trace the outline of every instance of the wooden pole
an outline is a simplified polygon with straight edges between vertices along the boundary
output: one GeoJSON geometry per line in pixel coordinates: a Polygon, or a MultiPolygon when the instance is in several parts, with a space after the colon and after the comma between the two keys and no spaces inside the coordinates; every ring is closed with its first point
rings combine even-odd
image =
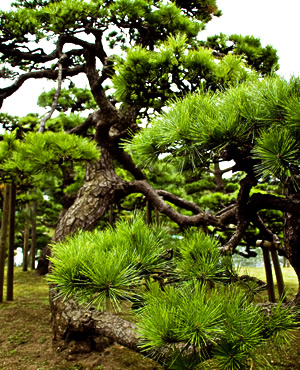
{"type": "Polygon", "coordinates": [[[9,208],[10,188],[11,190],[10,184],[5,184],[4,191],[3,206],[2,219],[1,226],[0,247],[0,303],[3,302],[3,298],[4,278],[5,261],[6,253],[6,247],[7,233],[9,221],[9,208]]]}
{"type": "Polygon", "coordinates": [[[159,225],[160,225],[160,213],[155,207],[155,216],[156,224],[159,225]]]}
{"type": "Polygon", "coordinates": [[[283,277],[282,272],[280,266],[278,255],[277,251],[273,248],[270,248],[271,252],[272,260],[276,276],[277,283],[279,295],[280,299],[284,301],[282,302],[286,302],[286,298],[285,295],[286,295],[283,277]]]}
{"type": "Polygon", "coordinates": [[[113,212],[114,210],[112,202],[109,206],[109,224],[112,225],[113,225],[114,221],[114,212],[113,212]]]}
{"type": "Polygon", "coordinates": [[[262,247],[263,256],[265,268],[267,284],[269,300],[271,302],[275,302],[275,296],[273,279],[272,270],[270,259],[269,251],[268,248],[262,247]]]}
{"type": "Polygon", "coordinates": [[[153,209],[151,201],[147,200],[146,205],[146,224],[148,225],[152,224],[152,209],[153,209]]]}
{"type": "Polygon", "coordinates": [[[6,296],[8,302],[13,300],[13,290],[14,268],[14,260],[15,238],[15,219],[16,197],[16,187],[15,183],[11,184],[10,202],[9,219],[10,217],[9,236],[8,259],[7,276],[7,292],[6,296]]]}
{"type": "Polygon", "coordinates": [[[31,244],[31,269],[34,270],[35,270],[35,259],[37,246],[37,234],[36,225],[37,207],[37,202],[36,198],[33,202],[32,213],[32,225],[31,244]]]}
{"type": "Polygon", "coordinates": [[[29,219],[29,214],[28,216],[29,210],[29,205],[27,202],[26,209],[26,216],[24,228],[24,232],[23,251],[23,256],[22,271],[27,271],[28,269],[28,258],[29,234],[30,230],[29,219]]]}

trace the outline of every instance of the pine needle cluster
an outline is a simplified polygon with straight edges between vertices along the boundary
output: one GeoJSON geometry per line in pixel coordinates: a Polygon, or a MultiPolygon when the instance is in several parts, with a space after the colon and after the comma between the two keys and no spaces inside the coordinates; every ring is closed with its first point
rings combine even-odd
{"type": "Polygon", "coordinates": [[[49,283],[56,285],[57,297],[71,298],[82,304],[95,306],[99,309],[120,309],[122,300],[131,303],[137,325],[139,344],[143,351],[162,362],[170,369],[183,368],[196,369],[211,358],[219,369],[245,369],[254,361],[258,361],[257,351],[271,339],[281,345],[287,343],[291,337],[291,330],[296,326],[296,317],[292,309],[279,304],[268,314],[253,302],[253,296],[259,289],[240,280],[230,258],[220,256],[217,242],[203,233],[187,231],[182,239],[176,242],[176,248],[170,248],[169,238],[166,230],[163,226],[147,226],[141,214],[132,219],[118,222],[115,228],[110,227],[104,230],[89,232],[79,232],[63,241],[52,246],[51,272],[48,276],[49,283]]]}

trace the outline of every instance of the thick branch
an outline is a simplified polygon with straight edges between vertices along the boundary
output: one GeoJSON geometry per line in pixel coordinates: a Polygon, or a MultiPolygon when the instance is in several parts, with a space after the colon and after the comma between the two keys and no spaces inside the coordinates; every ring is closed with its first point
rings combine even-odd
{"type": "Polygon", "coordinates": [[[202,212],[192,216],[186,216],[181,214],[174,209],[163,201],[158,192],[153,189],[144,179],[139,181],[135,181],[128,184],[131,191],[141,192],[143,194],[148,198],[161,214],[162,213],[166,215],[180,226],[210,225],[219,227],[224,228],[224,226],[217,217],[207,213],[202,212]]]}
{"type": "Polygon", "coordinates": [[[157,190],[157,194],[161,196],[166,200],[172,203],[177,206],[193,212],[194,214],[203,213],[203,210],[196,204],[192,202],[187,201],[175,195],[164,190],[157,190]]]}
{"type": "Polygon", "coordinates": [[[144,180],[145,178],[145,176],[141,169],[135,164],[130,155],[120,148],[118,148],[115,152],[116,159],[118,160],[120,164],[122,164],[125,168],[127,170],[138,180],[144,180]]]}
{"type": "Polygon", "coordinates": [[[118,111],[106,96],[105,91],[102,85],[104,81],[99,75],[96,65],[96,59],[94,54],[87,51],[85,54],[86,64],[85,70],[91,89],[94,98],[101,110],[104,116],[111,117],[105,122],[110,122],[114,121],[118,118],[118,111]]]}
{"type": "Polygon", "coordinates": [[[99,109],[90,114],[89,115],[84,122],[80,125],[67,131],[70,134],[82,135],[84,133],[91,127],[94,126],[96,126],[97,122],[101,119],[101,113],[100,109],[99,109]]]}
{"type": "Polygon", "coordinates": [[[248,207],[248,203],[250,191],[255,183],[256,185],[256,180],[254,176],[248,174],[240,183],[240,189],[237,200],[236,216],[237,220],[237,227],[234,233],[230,239],[222,248],[222,252],[234,251],[235,248],[239,243],[243,237],[249,225],[251,217],[253,219],[254,210],[248,207]]]}
{"type": "Polygon", "coordinates": [[[249,200],[249,205],[253,210],[257,211],[261,209],[274,209],[293,214],[300,214],[300,201],[296,200],[288,199],[269,194],[254,193],[251,197],[250,202],[249,200]]]}
{"type": "MultiPolygon", "coordinates": [[[[46,63],[58,58],[58,48],[55,48],[50,54],[46,54],[43,49],[39,48],[32,51],[28,48],[29,51],[22,51],[17,48],[23,46],[7,46],[4,44],[0,45],[0,52],[7,57],[15,57],[17,60],[22,61],[20,60],[31,61],[37,63],[46,63]],[[40,53],[35,52],[40,50],[40,53]]],[[[81,49],[73,49],[64,53],[70,58],[76,56],[82,55],[84,51],[81,49]]]]}

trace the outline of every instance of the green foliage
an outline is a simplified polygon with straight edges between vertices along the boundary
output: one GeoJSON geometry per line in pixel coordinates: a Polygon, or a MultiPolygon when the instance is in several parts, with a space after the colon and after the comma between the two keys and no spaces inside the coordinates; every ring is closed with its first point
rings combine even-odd
{"type": "Polygon", "coordinates": [[[138,312],[138,331],[140,338],[140,345],[143,349],[155,351],[162,349],[168,345],[182,342],[186,343],[186,347],[190,345],[199,349],[205,348],[218,335],[221,318],[221,302],[220,297],[217,291],[210,292],[206,286],[195,282],[195,285],[187,285],[179,290],[171,286],[166,287],[164,291],[160,290],[157,284],[150,285],[150,290],[144,294],[146,305],[138,312]],[[209,292],[209,300],[206,294],[209,292]]]}
{"type": "Polygon", "coordinates": [[[52,255],[50,259],[53,264],[51,273],[48,278],[50,282],[58,285],[61,295],[67,298],[74,296],[82,303],[94,304],[101,308],[105,307],[107,298],[111,299],[114,305],[118,305],[119,301],[124,299],[132,300],[135,295],[134,287],[150,274],[160,270],[167,266],[167,261],[163,257],[165,250],[163,239],[165,232],[162,228],[150,229],[143,222],[141,218],[120,222],[116,225],[116,230],[110,229],[101,232],[97,231],[89,233],[79,233],[74,237],[68,237],[65,242],[55,244],[52,248],[52,255]]]}
{"type": "MultiPolygon", "coordinates": [[[[86,88],[79,88],[74,86],[67,89],[61,89],[60,95],[56,106],[56,110],[60,112],[64,112],[71,108],[71,113],[90,109],[96,109],[97,105],[90,90],[86,88]]],[[[47,92],[43,92],[38,98],[38,102],[37,102],[40,107],[51,107],[56,90],[55,88],[54,88],[47,92]]]]}
{"type": "Polygon", "coordinates": [[[254,157],[260,159],[260,163],[257,167],[258,173],[261,177],[266,178],[270,176],[274,176],[284,182],[289,177],[295,178],[294,177],[298,172],[300,164],[300,147],[299,143],[289,130],[275,127],[265,132],[264,131],[257,141],[257,146],[253,151],[254,157]]]}
{"type": "Polygon", "coordinates": [[[24,141],[19,143],[18,150],[14,151],[11,156],[2,162],[1,167],[3,171],[9,173],[13,176],[18,176],[21,174],[28,176],[35,173],[49,171],[57,171],[56,166],[69,161],[80,161],[98,159],[99,153],[94,142],[89,141],[88,139],[79,137],[75,135],[71,135],[64,132],[55,133],[51,132],[47,132],[43,134],[37,133],[28,133],[25,137],[24,141]]]}
{"type": "Polygon", "coordinates": [[[202,86],[206,90],[215,90],[222,86],[230,86],[242,81],[248,79],[252,72],[246,69],[240,58],[232,55],[227,55],[221,61],[216,61],[211,50],[202,47],[196,48],[190,48],[186,34],[178,34],[175,36],[169,36],[166,42],[162,44],[159,51],[150,51],[138,46],[127,51],[126,59],[119,57],[116,64],[116,72],[112,80],[116,91],[115,95],[118,100],[130,104],[136,104],[141,107],[153,108],[159,110],[165,103],[167,99],[178,96],[178,92],[185,93],[193,91],[202,86]]]}
{"type": "Polygon", "coordinates": [[[208,37],[206,41],[201,41],[200,45],[211,48],[219,53],[227,55],[227,54],[240,55],[245,63],[252,68],[253,68],[264,76],[279,69],[278,58],[276,51],[272,46],[268,45],[266,47],[262,47],[260,40],[253,36],[244,36],[235,34],[228,36],[222,33],[221,34],[208,37]]]}
{"type": "Polygon", "coordinates": [[[70,113],[71,114],[60,113],[59,115],[55,117],[48,120],[47,119],[46,126],[47,130],[56,132],[61,131],[66,131],[78,126],[84,122],[86,118],[82,117],[80,114],[70,113]]]}
{"type": "Polygon", "coordinates": [[[201,196],[198,201],[199,204],[202,209],[208,211],[216,212],[223,208],[225,207],[223,206],[228,206],[235,203],[235,200],[237,195],[236,191],[235,193],[228,194],[217,192],[206,192],[205,194],[201,195],[201,196]]]}
{"type": "MultiPolygon", "coordinates": [[[[221,369],[236,369],[247,368],[250,360],[256,359],[258,349],[265,343],[268,338],[274,338],[268,328],[273,314],[276,318],[279,311],[280,321],[284,325],[278,325],[278,331],[286,337],[290,335],[289,331],[295,324],[295,316],[289,308],[285,313],[280,305],[270,316],[265,316],[259,307],[252,304],[247,298],[243,292],[236,288],[230,287],[211,290],[208,286],[197,283],[193,285],[187,285],[179,290],[169,285],[163,292],[156,285],[150,286],[150,291],[145,293],[145,306],[138,312],[137,321],[141,347],[159,356],[167,351],[172,352],[173,362],[169,368],[195,368],[203,361],[212,357],[216,366],[221,369]]],[[[273,323],[275,328],[275,319],[273,323]]]]}
{"type": "MultiPolygon", "coordinates": [[[[88,2],[79,0],[45,1],[38,0],[37,2],[27,1],[21,1],[15,2],[16,10],[2,13],[0,28],[5,39],[17,38],[21,40],[29,35],[33,35],[36,41],[52,34],[72,33],[78,31],[85,31],[86,23],[93,23],[94,27],[105,30],[108,26],[117,25],[121,30],[131,28],[130,35],[131,41],[139,42],[145,45],[166,38],[168,34],[178,31],[184,32],[191,37],[195,37],[203,26],[199,21],[208,22],[214,14],[219,15],[214,0],[202,0],[199,5],[200,9],[189,14],[185,14],[186,10],[190,9],[190,5],[177,4],[183,8],[178,7],[171,1],[133,0],[119,0],[113,1],[93,0],[88,2]],[[152,35],[151,40],[143,36],[143,27],[150,27],[152,35]]],[[[126,37],[118,32],[110,35],[110,41],[112,46],[118,43],[124,45],[126,37]]]]}
{"type": "Polygon", "coordinates": [[[52,269],[48,277],[49,282],[56,285],[58,295],[66,299],[74,298],[81,304],[94,305],[102,309],[113,307],[117,308],[122,300],[130,301],[135,309],[140,347],[155,357],[166,356],[171,360],[170,368],[194,368],[211,357],[220,369],[235,369],[246,368],[248,363],[256,359],[256,352],[260,346],[266,344],[268,339],[276,340],[280,346],[287,341],[296,322],[295,313],[290,309],[279,305],[267,315],[261,308],[253,303],[253,296],[258,290],[254,282],[248,286],[240,280],[234,268],[230,257],[220,258],[217,242],[201,232],[187,232],[182,240],[178,241],[172,258],[168,258],[170,243],[165,229],[157,226],[153,228],[145,225],[141,214],[130,220],[117,222],[115,229],[109,228],[103,231],[81,232],[63,241],[52,246],[52,269]]]}
{"type": "Polygon", "coordinates": [[[278,77],[273,76],[262,80],[254,79],[238,86],[210,95],[199,93],[188,96],[184,99],[175,101],[169,108],[167,113],[163,113],[153,121],[151,125],[133,138],[132,142],[126,146],[132,153],[139,152],[139,157],[135,159],[141,164],[148,166],[158,160],[160,154],[164,153],[170,161],[175,162],[173,158],[178,158],[182,161],[194,163],[198,159],[204,167],[209,160],[216,158],[222,159],[224,155],[226,160],[233,159],[237,161],[242,157],[253,156],[253,159],[259,159],[257,167],[259,176],[273,176],[283,180],[297,174],[299,169],[299,128],[294,118],[297,114],[296,101],[299,109],[300,86],[298,79],[292,79],[288,82],[278,77]]]}
{"type": "Polygon", "coordinates": [[[185,188],[188,194],[191,194],[197,192],[202,192],[205,190],[215,190],[216,187],[212,177],[210,179],[208,178],[203,178],[197,181],[192,182],[186,185],[185,188]]]}
{"type": "Polygon", "coordinates": [[[1,141],[0,150],[0,161],[3,161],[11,156],[12,156],[13,152],[17,150],[18,148],[18,144],[17,135],[16,131],[11,132],[13,133],[5,132],[3,136],[3,140],[1,141]]]}
{"type": "Polygon", "coordinates": [[[195,233],[194,230],[184,234],[184,239],[179,241],[177,246],[180,256],[176,265],[176,271],[183,279],[200,281],[204,282],[208,282],[212,284],[220,278],[225,278],[221,275],[226,271],[220,262],[220,256],[218,248],[218,242],[202,232],[195,233]]]}

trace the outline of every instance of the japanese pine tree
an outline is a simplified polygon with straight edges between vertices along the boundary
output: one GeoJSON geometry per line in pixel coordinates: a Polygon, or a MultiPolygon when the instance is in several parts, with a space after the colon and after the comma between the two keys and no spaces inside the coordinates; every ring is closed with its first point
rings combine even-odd
{"type": "MultiPolygon", "coordinates": [[[[100,161],[89,165],[83,187],[72,204],[67,204],[57,226],[54,239],[59,240],[79,229],[90,230],[97,225],[110,206],[129,194],[137,191],[135,186],[117,174],[116,170],[120,165],[136,180],[147,181],[146,176],[135,164],[129,154],[125,153],[121,144],[131,133],[138,131],[141,120],[161,111],[168,99],[184,95],[199,88],[214,91],[219,88],[247,79],[253,72],[243,64],[242,57],[228,54],[214,56],[213,50],[201,46],[197,36],[211,18],[221,14],[213,0],[205,0],[188,2],[143,0],[133,1],[81,1],[16,1],[12,11],[1,13],[1,60],[4,64],[1,76],[7,80],[14,79],[13,83],[0,90],[0,96],[2,100],[13,94],[27,80],[32,78],[65,80],[82,73],[86,75],[91,93],[98,107],[83,123],[78,121],[72,132],[82,136],[92,132],[101,153],[100,161]],[[52,45],[51,51],[46,50],[46,43],[52,45]],[[86,191],[85,187],[93,187],[94,192],[86,191]],[[113,86],[115,91],[106,89],[113,86]]],[[[256,51],[265,55],[265,59],[270,59],[270,71],[277,66],[276,52],[271,48],[262,48],[258,42],[256,51]]],[[[57,110],[61,110],[63,98],[70,103],[72,98],[65,99],[68,93],[59,86],[61,98],[55,97],[57,110]]],[[[39,104],[49,105],[43,97],[39,104]]],[[[138,192],[146,193],[141,187],[138,192]]],[[[78,99],[78,109],[82,105],[78,99]]],[[[74,93],[70,89],[69,97],[74,93]]]]}
{"type": "MultiPolygon", "coordinates": [[[[62,256],[58,246],[52,261],[58,268],[52,282],[57,283],[65,295],[78,297],[80,302],[103,304],[103,296],[113,300],[130,299],[134,288],[139,288],[139,277],[155,271],[140,268],[138,278],[133,268],[142,264],[141,252],[133,250],[126,266],[125,257],[113,264],[114,249],[109,246],[114,237],[107,233],[97,242],[107,253],[106,266],[100,258],[97,270],[84,259],[85,252],[75,248],[83,259],[84,267],[79,264],[74,282],[71,273],[70,291],[63,289],[64,283],[59,280],[59,267],[64,267],[63,252],[71,253],[71,238],[62,244],[68,234],[95,228],[111,206],[130,194],[139,193],[144,195],[156,209],[182,228],[200,226],[212,234],[229,231],[219,250],[232,253],[250,225],[254,224],[263,239],[276,240],[274,233],[268,229],[259,213],[261,209],[274,208],[292,215],[286,223],[286,244],[293,252],[288,255],[297,269],[295,246],[300,234],[297,227],[291,228],[300,216],[296,188],[297,184],[298,148],[295,142],[298,108],[298,81],[285,82],[270,78],[260,84],[256,74],[265,75],[278,68],[276,53],[271,47],[262,48],[258,39],[232,36],[228,41],[222,35],[205,43],[199,41],[198,34],[212,17],[221,15],[214,0],[185,1],[129,0],[105,1],[98,0],[86,1],[66,0],[56,1],[18,0],[13,11],[1,13],[0,36],[0,58],[4,65],[0,77],[14,80],[9,86],[0,89],[1,102],[20,88],[25,81],[32,78],[58,80],[58,88],[54,93],[51,108],[61,110],[63,97],[67,100],[68,94],[61,87],[61,82],[82,73],[86,75],[90,90],[97,107],[84,122],[78,120],[64,135],[74,134],[93,137],[100,152],[100,160],[88,162],[84,183],[72,202],[65,205],[57,226],[53,240],[61,243],[62,256]],[[234,171],[241,171],[246,174],[240,181],[236,200],[216,213],[206,212],[196,203],[152,186],[143,168],[161,160],[173,162],[180,170],[189,167],[210,171],[222,161],[234,160],[234,171]],[[267,178],[285,182],[289,193],[286,197],[250,192],[257,182],[267,178]],[[278,140],[282,132],[286,133],[282,142],[289,147],[276,150],[269,161],[265,144],[269,140],[268,148],[276,148],[270,140],[277,133],[278,140]],[[116,287],[101,275],[102,267],[104,271],[115,268],[116,287]],[[120,167],[132,176],[130,181],[118,171],[120,167]],[[46,41],[53,44],[50,52],[43,46],[46,41]],[[141,130],[141,120],[146,120],[149,127],[141,130]],[[181,209],[189,210],[188,214],[180,213],[181,209]],[[162,114],[167,104],[169,112],[162,114]],[[131,143],[124,145],[136,134],[131,143]]],[[[210,336],[190,336],[182,331],[180,319],[174,333],[166,326],[167,334],[162,340],[153,332],[154,338],[144,336],[145,347],[162,353],[164,344],[181,339],[198,351],[197,361],[203,357],[200,351],[218,339],[225,345],[214,347],[214,358],[220,357],[219,365],[231,369],[234,362],[225,363],[226,352],[241,368],[250,359],[257,343],[248,336],[247,346],[225,338],[226,327],[212,328],[210,336]],[[237,349],[236,356],[232,356],[232,349],[237,349]]],[[[92,326],[96,323],[77,308],[58,300],[51,302],[57,340],[68,337],[65,333],[83,332],[87,321],[92,326]],[[63,317],[70,317],[69,321],[63,322],[63,317]]],[[[178,302],[177,288],[166,288],[165,294],[149,287],[156,294],[144,294],[141,302],[141,330],[148,331],[146,318],[152,316],[151,309],[165,301],[178,302]]],[[[207,278],[205,273],[195,267],[196,278],[179,275],[183,270],[183,259],[172,266],[178,269],[179,280],[198,280],[195,284],[184,286],[185,297],[191,294],[215,297],[210,290],[218,277],[207,278]]],[[[244,296],[237,292],[232,299],[233,312],[224,306],[215,311],[217,321],[228,314],[236,317],[234,307],[240,306],[244,296]]],[[[264,325],[252,305],[246,305],[240,317],[252,309],[259,339],[264,325]]],[[[160,321],[163,327],[173,315],[185,309],[178,304],[178,308],[171,306],[166,322],[160,321]]],[[[173,264],[173,258],[154,248],[151,253],[158,255],[173,264]]],[[[42,121],[41,131],[48,130],[47,122],[42,121]]],[[[202,254],[198,251],[197,261],[203,261],[202,254]]],[[[142,238],[137,248],[146,245],[142,238]]],[[[46,98],[39,104],[49,105],[46,98]]],[[[41,145],[43,138],[37,138],[37,144],[41,145]]],[[[40,157],[40,169],[44,157],[40,157]]],[[[86,247],[85,235],[82,244],[86,247]]],[[[66,159],[69,149],[65,148],[66,159]]]]}

